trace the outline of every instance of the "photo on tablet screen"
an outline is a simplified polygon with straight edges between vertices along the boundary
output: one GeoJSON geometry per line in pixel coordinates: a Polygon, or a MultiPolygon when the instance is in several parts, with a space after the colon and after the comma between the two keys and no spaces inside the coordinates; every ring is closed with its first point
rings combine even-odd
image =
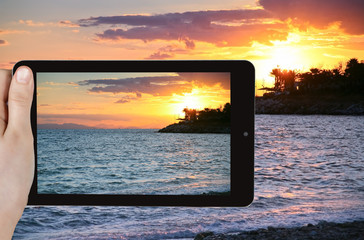
{"type": "Polygon", "coordinates": [[[230,120],[231,116],[230,72],[37,72],[37,194],[95,194],[162,195],[229,195],[231,190],[231,153],[230,120]]]}

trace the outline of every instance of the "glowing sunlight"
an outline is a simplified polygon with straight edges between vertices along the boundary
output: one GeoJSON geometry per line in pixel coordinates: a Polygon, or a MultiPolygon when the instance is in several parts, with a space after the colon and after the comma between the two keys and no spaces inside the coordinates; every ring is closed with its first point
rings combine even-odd
{"type": "Polygon", "coordinates": [[[184,108],[195,109],[202,109],[207,106],[204,105],[205,103],[202,98],[198,95],[199,91],[196,89],[195,89],[190,93],[186,93],[182,96],[175,96],[177,104],[173,104],[173,112],[175,115],[182,114],[184,108]]]}
{"type": "Polygon", "coordinates": [[[301,53],[300,49],[296,47],[284,46],[280,46],[273,49],[272,50],[272,57],[270,60],[271,63],[274,64],[282,69],[293,70],[298,69],[302,69],[303,65],[302,66],[302,61],[304,58],[301,53]]]}

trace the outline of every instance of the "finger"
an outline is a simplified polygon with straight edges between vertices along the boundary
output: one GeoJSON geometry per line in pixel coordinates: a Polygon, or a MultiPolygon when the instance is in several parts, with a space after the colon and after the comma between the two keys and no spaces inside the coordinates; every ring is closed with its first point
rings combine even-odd
{"type": "Polygon", "coordinates": [[[33,97],[34,85],[33,75],[31,69],[25,66],[22,66],[18,68],[13,77],[10,86],[8,100],[8,113],[9,111],[8,120],[8,125],[6,131],[7,132],[8,130],[13,133],[18,133],[21,135],[25,133],[31,134],[30,113],[31,106],[33,97]]]}
{"type": "Polygon", "coordinates": [[[9,86],[11,81],[11,72],[10,70],[6,70],[0,69],[0,136],[2,136],[6,128],[8,120],[8,109],[7,105],[8,97],[9,86]]]}

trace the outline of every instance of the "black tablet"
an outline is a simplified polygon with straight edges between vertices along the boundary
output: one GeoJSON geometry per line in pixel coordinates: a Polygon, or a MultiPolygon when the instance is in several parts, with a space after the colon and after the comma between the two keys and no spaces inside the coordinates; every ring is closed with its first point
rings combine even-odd
{"type": "Polygon", "coordinates": [[[247,61],[204,61],[21,61],[16,64],[13,71],[23,65],[30,67],[34,73],[35,87],[31,116],[35,153],[35,175],[28,202],[31,205],[102,205],[125,206],[247,206],[252,202],[254,189],[254,108],[255,74],[253,65],[247,61]]]}

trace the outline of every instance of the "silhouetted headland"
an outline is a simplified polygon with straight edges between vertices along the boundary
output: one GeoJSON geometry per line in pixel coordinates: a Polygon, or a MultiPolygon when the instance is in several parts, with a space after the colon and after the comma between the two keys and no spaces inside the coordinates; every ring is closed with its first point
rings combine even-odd
{"type": "Polygon", "coordinates": [[[274,87],[270,88],[264,87],[260,89],[267,92],[261,97],[256,97],[256,114],[317,114],[340,115],[364,115],[364,61],[359,62],[356,58],[352,58],[346,64],[345,70],[341,64],[337,67],[331,70],[325,69],[312,68],[307,72],[300,73],[293,70],[284,70],[277,68],[272,70],[271,75],[275,77],[275,82],[274,87]]]}
{"type": "Polygon", "coordinates": [[[223,108],[212,109],[206,108],[203,110],[198,111],[195,109],[184,108],[185,117],[182,119],[177,119],[181,121],[170,125],[164,128],[159,130],[159,132],[168,133],[221,133],[230,134],[230,119],[231,107],[230,103],[226,103],[223,108]]]}

